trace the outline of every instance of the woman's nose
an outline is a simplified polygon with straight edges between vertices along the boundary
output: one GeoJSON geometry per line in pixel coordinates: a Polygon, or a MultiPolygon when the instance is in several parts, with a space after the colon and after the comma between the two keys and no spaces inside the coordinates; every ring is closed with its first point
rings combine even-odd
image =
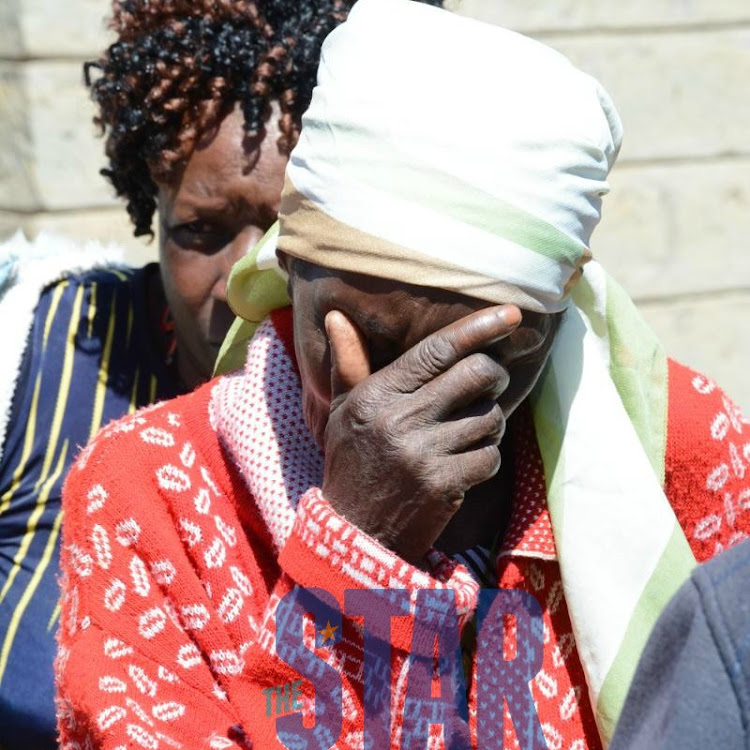
{"type": "Polygon", "coordinates": [[[212,292],[215,300],[226,303],[227,297],[227,285],[229,276],[233,265],[251,251],[264,234],[263,230],[254,226],[249,226],[237,234],[233,239],[217,257],[219,274],[212,292]]]}

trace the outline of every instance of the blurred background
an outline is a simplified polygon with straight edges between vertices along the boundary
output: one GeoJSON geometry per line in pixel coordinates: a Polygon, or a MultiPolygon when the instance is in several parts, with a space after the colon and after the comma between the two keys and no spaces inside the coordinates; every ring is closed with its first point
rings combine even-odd
{"type": "MultiPolygon", "coordinates": [[[[594,236],[594,251],[632,295],[673,356],[714,377],[750,412],[750,137],[750,0],[447,0],[452,9],[526,33],[560,50],[581,68],[599,78],[613,96],[625,125],[625,144],[611,179],[613,191],[605,201],[603,224],[594,236]]],[[[104,164],[103,145],[91,123],[92,109],[82,84],[81,61],[96,58],[110,39],[103,19],[109,11],[108,0],[0,0],[0,239],[21,228],[31,237],[41,230],[52,230],[80,239],[113,240],[127,247],[130,259],[137,264],[154,258],[157,248],[133,237],[126,213],[98,172],[104,164]]],[[[468,112],[465,123],[492,147],[492,123],[475,122],[468,112]]],[[[472,75],[472,60],[466,60],[467,75],[472,75]]]]}

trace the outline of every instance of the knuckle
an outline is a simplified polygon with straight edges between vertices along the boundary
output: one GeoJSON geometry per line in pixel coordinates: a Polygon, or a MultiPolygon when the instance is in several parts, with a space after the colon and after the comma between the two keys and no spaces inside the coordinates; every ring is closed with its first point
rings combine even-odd
{"type": "Polygon", "coordinates": [[[355,395],[351,395],[347,400],[347,405],[350,418],[356,424],[364,425],[372,421],[374,411],[372,403],[365,393],[361,392],[355,395]]]}
{"type": "Polygon", "coordinates": [[[384,394],[371,381],[367,380],[357,385],[346,397],[346,403],[351,419],[356,423],[362,425],[368,425],[374,422],[378,414],[382,413],[385,405],[384,394]]]}
{"type": "Polygon", "coordinates": [[[467,460],[464,466],[464,486],[467,488],[488,480],[497,474],[499,470],[501,461],[499,448],[494,445],[487,445],[474,451],[466,456],[467,460]]]}
{"type": "Polygon", "coordinates": [[[434,335],[425,339],[420,346],[418,350],[418,362],[420,367],[431,372],[438,372],[445,368],[454,354],[454,348],[450,339],[444,335],[434,335]]]}
{"type": "Polygon", "coordinates": [[[401,425],[402,421],[400,416],[389,411],[381,410],[376,413],[373,420],[376,431],[381,435],[392,439],[396,437],[400,432],[401,425]]]}
{"type": "Polygon", "coordinates": [[[501,464],[501,456],[499,448],[494,445],[484,446],[479,452],[482,460],[482,463],[487,479],[493,477],[499,471],[501,464]]]}
{"type": "Polygon", "coordinates": [[[465,375],[473,387],[480,389],[494,388],[499,387],[506,376],[504,369],[489,355],[482,353],[475,353],[464,359],[463,364],[465,375]]]}
{"type": "Polygon", "coordinates": [[[442,426],[439,426],[433,430],[433,438],[431,448],[433,454],[444,456],[451,455],[456,452],[456,437],[448,430],[442,428],[442,426]]]}
{"type": "Polygon", "coordinates": [[[494,401],[487,415],[487,429],[489,438],[499,441],[504,436],[506,424],[504,415],[500,406],[494,401]]]}
{"type": "Polygon", "coordinates": [[[510,379],[508,371],[498,363],[496,363],[496,375],[494,396],[499,397],[508,387],[510,383],[510,379]]]}
{"type": "MultiPolygon", "coordinates": [[[[412,467],[412,472],[422,465],[422,461],[425,454],[425,448],[424,441],[415,436],[410,439],[402,439],[397,441],[396,449],[401,458],[401,461],[405,466],[412,467]]],[[[428,471],[425,476],[430,476],[428,471]]]]}

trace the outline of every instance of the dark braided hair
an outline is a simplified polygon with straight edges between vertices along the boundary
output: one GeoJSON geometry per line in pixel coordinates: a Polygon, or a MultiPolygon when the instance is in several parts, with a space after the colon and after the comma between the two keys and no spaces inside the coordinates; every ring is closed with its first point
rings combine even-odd
{"type": "MultiPolygon", "coordinates": [[[[280,102],[282,147],[289,151],[298,139],[302,114],[308,108],[315,83],[321,45],[325,37],[346,18],[355,0],[114,0],[111,27],[119,37],[99,61],[84,64],[85,81],[99,110],[94,122],[106,133],[106,153],[110,166],[101,173],[111,181],[118,195],[125,198],[136,236],[152,234],[152,220],[156,207],[157,188],[154,179],[168,183],[180,170],[201,138],[209,136],[237,104],[244,114],[247,135],[254,136],[261,130],[273,100],[280,102]],[[91,68],[102,72],[93,81],[91,68]]],[[[441,6],[443,0],[421,0],[427,4],[441,6]]]]}

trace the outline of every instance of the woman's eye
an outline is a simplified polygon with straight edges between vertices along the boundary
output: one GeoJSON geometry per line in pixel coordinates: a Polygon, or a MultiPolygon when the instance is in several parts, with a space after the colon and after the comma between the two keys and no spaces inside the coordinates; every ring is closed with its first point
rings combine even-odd
{"type": "Polygon", "coordinates": [[[197,235],[201,235],[210,233],[214,230],[214,226],[210,223],[206,221],[194,221],[179,226],[178,229],[181,231],[197,235]]]}
{"type": "Polygon", "coordinates": [[[178,245],[186,249],[191,249],[206,253],[219,252],[231,239],[231,232],[213,222],[202,220],[198,220],[177,225],[169,229],[169,237],[178,245]]]}
{"type": "Polygon", "coordinates": [[[212,223],[207,221],[198,220],[178,225],[171,230],[172,233],[187,237],[204,237],[217,233],[218,227],[212,223]]]}

